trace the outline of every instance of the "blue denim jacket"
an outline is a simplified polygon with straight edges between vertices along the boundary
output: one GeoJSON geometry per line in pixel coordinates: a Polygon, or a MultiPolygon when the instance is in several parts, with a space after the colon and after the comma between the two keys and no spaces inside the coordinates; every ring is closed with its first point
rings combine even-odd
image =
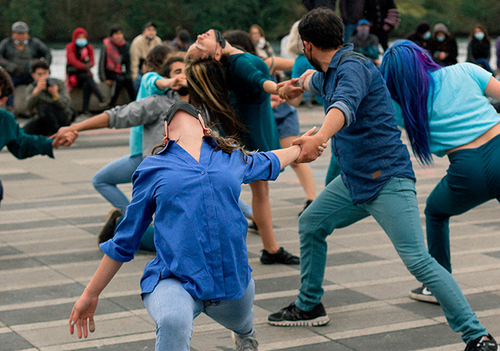
{"type": "Polygon", "coordinates": [[[401,140],[401,133],[396,124],[395,114],[390,95],[385,82],[378,70],[370,60],[363,61],[355,57],[348,57],[339,64],[342,53],[352,49],[352,44],[348,44],[338,51],[333,57],[326,72],[316,72],[312,77],[309,85],[312,93],[323,96],[325,114],[332,108],[336,108],[342,111],[345,117],[345,126],[332,137],[332,145],[340,167],[342,171],[341,175],[354,203],[359,204],[374,200],[384,186],[391,178],[400,177],[416,180],[412,167],[408,150],[401,140]]]}

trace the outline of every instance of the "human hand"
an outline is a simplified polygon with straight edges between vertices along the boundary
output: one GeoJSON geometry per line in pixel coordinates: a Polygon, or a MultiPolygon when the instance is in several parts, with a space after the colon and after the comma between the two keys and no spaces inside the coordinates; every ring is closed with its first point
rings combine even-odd
{"type": "Polygon", "coordinates": [[[53,96],[58,96],[58,85],[54,83],[53,85],[47,87],[47,91],[53,96]]]}
{"type": "Polygon", "coordinates": [[[40,92],[41,92],[47,89],[47,86],[46,79],[39,79],[36,84],[35,89],[34,87],[33,94],[34,96],[38,96],[40,92]]]}
{"type": "Polygon", "coordinates": [[[105,80],[105,84],[109,86],[110,87],[114,86],[113,85],[113,81],[109,80],[105,80]]]}
{"type": "Polygon", "coordinates": [[[295,162],[300,163],[304,163],[313,161],[317,158],[322,155],[327,146],[326,144],[319,139],[317,135],[312,135],[315,131],[317,127],[314,127],[292,142],[292,145],[299,145],[301,148],[301,152],[299,156],[295,162]]]}
{"type": "Polygon", "coordinates": [[[89,296],[84,292],[77,302],[75,304],[72,310],[69,321],[69,330],[70,334],[74,335],[74,328],[76,324],[77,337],[81,339],[83,334],[84,339],[88,337],[88,331],[93,332],[95,331],[94,313],[98,303],[98,296],[89,296]]]}
{"type": "Polygon", "coordinates": [[[60,127],[56,134],[55,134],[49,137],[53,139],[52,145],[53,143],[53,147],[57,149],[57,148],[61,146],[65,146],[68,147],[72,145],[77,138],[78,136],[78,131],[73,129],[70,125],[69,127],[60,127]]]}
{"type": "Polygon", "coordinates": [[[279,95],[271,94],[271,106],[273,109],[275,108],[284,102],[285,101],[278,96],[279,95]]]}
{"type": "Polygon", "coordinates": [[[90,70],[92,66],[92,63],[90,62],[85,63],[83,65],[85,70],[90,70]]]}
{"type": "Polygon", "coordinates": [[[299,78],[295,78],[287,81],[282,82],[278,84],[277,85],[277,89],[279,97],[288,101],[298,97],[304,93],[304,90],[302,86],[297,86],[298,82],[299,82],[299,78]]]}
{"type": "Polygon", "coordinates": [[[445,58],[449,55],[445,52],[441,51],[440,53],[439,51],[439,59],[442,60],[447,59],[445,58]]]}

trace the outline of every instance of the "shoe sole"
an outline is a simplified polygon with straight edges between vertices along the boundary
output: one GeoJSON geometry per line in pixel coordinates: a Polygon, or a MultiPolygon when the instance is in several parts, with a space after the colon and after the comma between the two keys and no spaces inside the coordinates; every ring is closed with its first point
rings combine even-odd
{"type": "Polygon", "coordinates": [[[282,321],[272,321],[268,320],[268,323],[275,326],[289,327],[298,326],[310,326],[314,327],[319,326],[323,326],[329,323],[330,319],[328,316],[322,316],[314,319],[308,320],[290,321],[286,320],[282,321]]]}
{"type": "Polygon", "coordinates": [[[439,304],[439,303],[435,297],[431,295],[429,296],[427,296],[410,292],[409,295],[410,298],[414,300],[435,304],[439,304]]]}

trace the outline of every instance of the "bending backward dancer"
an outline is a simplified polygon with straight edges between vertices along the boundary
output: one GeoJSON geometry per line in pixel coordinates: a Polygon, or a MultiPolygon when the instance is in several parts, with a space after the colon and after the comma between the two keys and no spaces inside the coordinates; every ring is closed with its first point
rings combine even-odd
{"type": "MultiPolygon", "coordinates": [[[[79,338],[95,330],[94,315],[100,294],[124,262],[132,260],[139,247],[141,237],[155,215],[154,240],[158,255],[146,265],[141,283],[142,295],[146,308],[156,324],[156,350],[188,351],[193,327],[193,318],[203,312],[233,332],[233,338],[239,350],[257,350],[253,320],[254,283],[248,263],[246,243],[247,221],[238,206],[241,184],[262,180],[275,180],[281,170],[295,160],[301,151],[297,146],[271,152],[248,154],[233,140],[211,136],[199,111],[187,103],[179,101],[166,113],[164,145],[159,153],[144,160],[133,175],[133,199],[113,238],[100,245],[105,255],[94,276],[73,308],[69,321],[70,334],[76,329],[79,338]]],[[[306,133],[311,136],[313,129],[306,133]]]]}

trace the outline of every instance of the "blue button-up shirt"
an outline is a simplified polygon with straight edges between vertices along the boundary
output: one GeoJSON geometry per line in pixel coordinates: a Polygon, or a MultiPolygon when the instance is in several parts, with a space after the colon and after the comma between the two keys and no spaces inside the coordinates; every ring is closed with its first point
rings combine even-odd
{"type": "Polygon", "coordinates": [[[401,132],[397,127],[390,95],[385,82],[378,70],[370,60],[363,61],[355,57],[347,57],[339,64],[340,58],[343,53],[353,48],[352,44],[348,44],[338,51],[333,57],[326,72],[316,72],[311,78],[309,86],[312,93],[322,96],[325,114],[332,108],[336,108],[343,112],[345,119],[345,126],[332,137],[332,145],[340,167],[343,180],[350,193],[352,199],[355,204],[363,203],[375,199],[388,180],[394,177],[409,178],[415,180],[407,147],[401,142],[401,132]]]}
{"type": "Polygon", "coordinates": [[[247,222],[238,205],[242,183],[250,183],[257,180],[275,180],[280,173],[280,162],[276,155],[271,152],[248,155],[245,162],[239,150],[230,154],[214,150],[215,142],[210,138],[206,138],[202,145],[199,163],[173,140],[158,154],[144,159],[133,175],[133,198],[122,221],[117,228],[114,238],[100,245],[106,255],[119,262],[126,262],[132,260],[139,247],[141,237],[155,214],[154,241],[158,256],[147,264],[141,282],[142,294],[152,292],[160,279],[172,277],[178,278],[193,298],[205,300],[229,300],[242,298],[251,278],[251,269],[248,264],[246,242],[247,222]]]}

